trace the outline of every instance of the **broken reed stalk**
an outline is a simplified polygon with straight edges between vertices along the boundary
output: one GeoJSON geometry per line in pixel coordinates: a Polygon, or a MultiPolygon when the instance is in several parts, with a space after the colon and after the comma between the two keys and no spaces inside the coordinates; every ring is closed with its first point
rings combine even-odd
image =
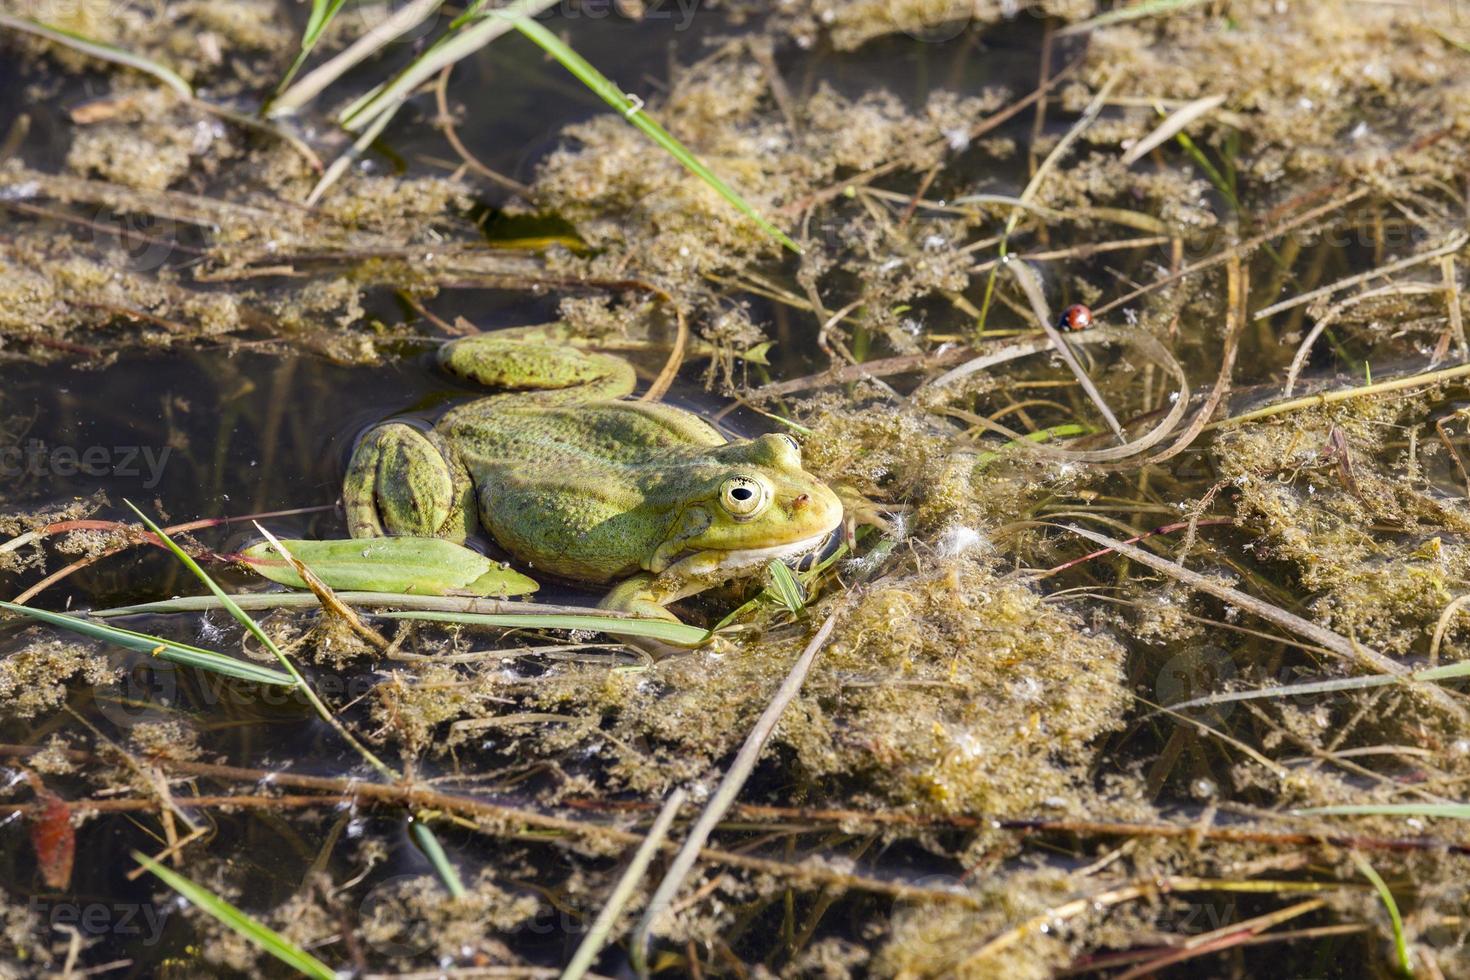
{"type": "Polygon", "coordinates": [[[1088,397],[1096,407],[1120,443],[1126,443],[1128,438],[1110,407],[1072,350],[1066,339],[1053,323],[1050,309],[1035,274],[1025,262],[1013,258],[1007,265],[1029,302],[1038,324],[1051,342],[1053,348],[1067,365],[1088,397]]]}

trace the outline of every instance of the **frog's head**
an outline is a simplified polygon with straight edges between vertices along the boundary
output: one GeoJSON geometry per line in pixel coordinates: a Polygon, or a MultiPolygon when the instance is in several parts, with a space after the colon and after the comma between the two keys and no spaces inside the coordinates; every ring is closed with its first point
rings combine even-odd
{"type": "Polygon", "coordinates": [[[655,557],[650,571],[661,572],[675,556],[692,552],[717,555],[719,567],[733,576],[760,569],[770,560],[806,554],[818,548],[842,522],[842,504],[830,488],[802,468],[798,443],[788,435],[768,434],[752,440],[734,442],[708,450],[708,476],[686,502],[677,522],[655,557]]]}

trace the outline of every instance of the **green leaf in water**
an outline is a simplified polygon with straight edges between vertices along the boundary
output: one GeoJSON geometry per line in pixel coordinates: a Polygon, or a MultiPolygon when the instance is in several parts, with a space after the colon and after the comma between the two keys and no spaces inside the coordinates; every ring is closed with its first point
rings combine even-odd
{"type": "MultiPolygon", "coordinates": [[[[537,591],[538,583],[463,546],[438,538],[393,537],[372,539],[302,540],[283,540],[284,546],[333,590],[384,592],[424,595],[466,594],[480,597],[523,595],[537,591]]],[[[306,587],[289,563],[275,552],[268,542],[261,542],[243,551],[245,562],[256,572],[274,582],[298,589],[306,587]]]]}
{"type": "Polygon", "coordinates": [[[177,873],[142,853],[135,851],[131,854],[134,859],[191,903],[272,955],[300,974],[319,980],[335,980],[337,975],[334,970],[278,933],[254,919],[224,899],[193,881],[177,873]]]}
{"type": "Polygon", "coordinates": [[[297,682],[288,674],[193,646],[68,615],[0,601],[0,610],[26,616],[39,621],[132,650],[148,653],[170,662],[256,683],[294,687],[297,682]]]}

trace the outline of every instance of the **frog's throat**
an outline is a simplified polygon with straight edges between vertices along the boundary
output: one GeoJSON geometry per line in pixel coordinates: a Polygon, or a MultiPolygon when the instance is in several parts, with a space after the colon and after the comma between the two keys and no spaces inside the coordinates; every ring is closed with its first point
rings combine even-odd
{"type": "Polygon", "coordinates": [[[725,581],[758,573],[772,560],[784,560],[799,557],[818,550],[831,538],[835,528],[798,540],[770,547],[727,551],[715,550],[694,551],[681,556],[656,575],[651,589],[662,605],[690,596],[725,581]]]}

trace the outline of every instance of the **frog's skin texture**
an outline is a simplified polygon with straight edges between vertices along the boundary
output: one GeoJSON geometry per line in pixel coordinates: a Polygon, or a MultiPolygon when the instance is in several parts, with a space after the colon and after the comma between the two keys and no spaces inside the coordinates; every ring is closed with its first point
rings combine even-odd
{"type": "Polygon", "coordinates": [[[577,582],[614,585],[602,607],[673,620],[665,605],[732,579],[758,573],[770,560],[805,554],[820,547],[842,520],[842,504],[828,487],[802,469],[798,445],[785,434],[732,442],[695,414],[672,406],[623,399],[636,387],[632,366],[616,356],[501,336],[457,340],[441,348],[438,361],[447,370],[491,387],[520,390],[486,397],[451,410],[430,432],[392,421],[370,431],[355,450],[343,488],[349,527],[354,538],[394,535],[438,536],[461,542],[481,529],[527,567],[577,582]]]}

